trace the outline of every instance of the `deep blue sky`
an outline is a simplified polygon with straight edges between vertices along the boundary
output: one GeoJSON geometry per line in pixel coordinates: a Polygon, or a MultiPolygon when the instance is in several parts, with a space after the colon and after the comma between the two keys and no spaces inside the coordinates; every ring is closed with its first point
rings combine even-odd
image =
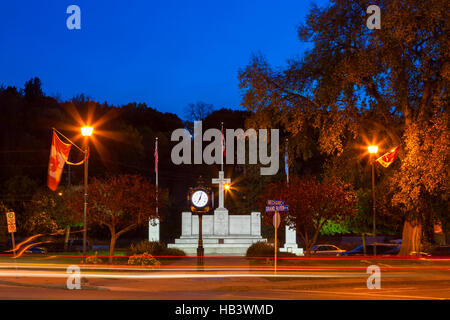
{"type": "Polygon", "coordinates": [[[237,76],[238,70],[248,64],[251,53],[262,53],[273,66],[285,65],[286,59],[303,53],[308,46],[299,42],[296,33],[296,26],[303,21],[310,8],[310,2],[323,6],[329,1],[273,0],[177,1],[129,0],[125,1],[75,0],[69,1],[57,0],[21,1],[0,1],[0,85],[12,85],[22,88],[25,81],[34,76],[41,77],[44,91],[49,95],[59,95],[64,100],[82,92],[97,101],[118,105],[130,102],[145,102],[150,106],[161,111],[178,113],[181,117],[185,105],[199,101],[210,103],[217,107],[239,107],[240,99],[237,76]],[[66,7],[74,3],[81,7],[81,30],[67,30],[66,25],[66,7]]]}

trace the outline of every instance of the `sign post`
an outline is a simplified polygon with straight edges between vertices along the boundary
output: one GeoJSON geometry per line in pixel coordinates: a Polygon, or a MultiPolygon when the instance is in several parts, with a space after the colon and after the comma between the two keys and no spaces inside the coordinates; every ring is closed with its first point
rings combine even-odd
{"type": "Polygon", "coordinates": [[[6,215],[7,220],[8,232],[11,233],[11,236],[13,253],[14,259],[16,255],[16,252],[14,234],[16,231],[15,217],[15,213],[13,212],[7,212],[6,215]]]}
{"type": "Polygon", "coordinates": [[[274,248],[275,249],[274,256],[274,271],[276,274],[277,270],[277,233],[279,221],[279,213],[276,211],[275,210],[274,217],[274,225],[275,231],[274,248]]]}
{"type": "Polygon", "coordinates": [[[274,250],[274,271],[276,274],[277,270],[277,230],[279,226],[281,221],[280,217],[279,212],[284,212],[289,210],[289,206],[285,205],[284,201],[274,200],[267,200],[267,205],[265,208],[266,213],[269,212],[274,212],[273,220],[273,224],[275,229],[274,250]]]}

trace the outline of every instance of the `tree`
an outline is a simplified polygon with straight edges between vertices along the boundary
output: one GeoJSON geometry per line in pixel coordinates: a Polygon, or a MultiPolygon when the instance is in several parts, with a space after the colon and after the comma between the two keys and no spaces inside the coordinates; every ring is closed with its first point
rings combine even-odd
{"type": "MultiPolygon", "coordinates": [[[[88,222],[107,227],[110,233],[110,256],[109,261],[112,262],[116,241],[121,235],[138,227],[138,226],[147,225],[150,219],[156,217],[156,209],[155,186],[151,184],[144,178],[138,175],[121,175],[109,177],[103,180],[93,178],[89,185],[89,192],[88,199],[89,209],[88,222]]],[[[72,207],[81,215],[83,214],[82,188],[80,191],[72,196],[70,202],[72,207]]],[[[160,191],[159,206],[163,207],[165,203],[165,194],[160,191]]]]}
{"type": "Polygon", "coordinates": [[[191,103],[187,105],[184,109],[184,115],[187,120],[192,122],[195,121],[199,121],[203,120],[214,111],[214,107],[212,104],[208,104],[200,101],[195,104],[191,103]]]}
{"type": "Polygon", "coordinates": [[[256,113],[252,120],[256,125],[279,126],[285,129],[302,148],[296,148],[298,155],[306,155],[316,146],[300,142],[316,133],[319,151],[331,157],[340,157],[350,148],[355,148],[363,136],[367,142],[378,142],[384,150],[400,145],[399,157],[402,164],[396,173],[392,173],[389,189],[392,194],[390,206],[401,209],[404,222],[401,254],[407,254],[420,248],[422,237],[422,225],[426,214],[437,215],[433,204],[437,198],[444,202],[449,192],[450,173],[448,169],[450,159],[448,131],[449,104],[450,56],[448,36],[450,29],[449,2],[444,0],[420,1],[383,0],[378,2],[382,13],[382,30],[368,30],[364,20],[366,8],[370,5],[369,1],[334,0],[325,8],[314,7],[309,13],[306,23],[297,29],[300,40],[314,43],[313,48],[301,59],[290,59],[286,69],[275,70],[261,57],[254,57],[249,65],[239,73],[240,87],[244,89],[243,105],[256,113]]]}
{"type": "MultiPolygon", "coordinates": [[[[305,248],[308,255],[323,228],[331,223],[338,224],[344,222],[348,217],[352,217],[356,211],[356,196],[350,189],[349,185],[340,184],[336,181],[325,182],[321,183],[314,178],[307,178],[301,179],[294,177],[289,184],[282,182],[273,183],[268,186],[265,193],[261,199],[261,205],[263,205],[267,199],[283,200],[289,207],[289,211],[284,222],[288,225],[295,227],[305,244],[305,248]]],[[[271,223],[271,215],[266,215],[265,218],[266,223],[271,223]]]]}
{"type": "Polygon", "coordinates": [[[45,235],[55,233],[62,234],[65,229],[64,250],[67,249],[67,246],[70,234],[70,230],[72,226],[79,226],[83,223],[79,215],[75,215],[68,204],[68,197],[72,193],[72,188],[64,187],[59,187],[59,192],[53,192],[46,187],[37,190],[30,201],[26,203],[25,212],[27,217],[24,228],[28,235],[43,234],[45,235]]]}
{"type": "Polygon", "coordinates": [[[42,85],[41,80],[37,77],[35,77],[26,82],[24,88],[24,96],[26,100],[33,100],[40,97],[43,97],[42,85]]]}

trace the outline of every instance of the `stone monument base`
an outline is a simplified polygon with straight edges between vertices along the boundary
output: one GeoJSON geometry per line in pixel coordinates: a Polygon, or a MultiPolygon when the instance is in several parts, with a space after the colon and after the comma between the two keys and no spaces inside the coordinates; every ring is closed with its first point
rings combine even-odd
{"type": "MultiPolygon", "coordinates": [[[[261,237],[261,218],[259,212],[253,212],[249,215],[229,215],[227,209],[223,208],[218,208],[214,211],[214,215],[207,214],[202,217],[202,233],[204,252],[205,256],[245,256],[248,248],[254,243],[260,241],[267,241],[261,237]]],[[[179,239],[175,239],[175,243],[168,244],[168,248],[175,248],[183,250],[187,255],[192,256],[197,255],[199,227],[199,222],[198,215],[187,212],[182,212],[182,233],[179,239]]]]}
{"type": "MultiPolygon", "coordinates": [[[[250,236],[252,235],[244,236],[237,235],[215,236],[204,235],[203,238],[204,256],[245,256],[248,248],[254,243],[260,241],[267,241],[260,236],[250,236]]],[[[168,248],[175,248],[183,250],[188,256],[197,256],[198,236],[182,236],[178,239],[176,239],[174,244],[168,244],[168,248]]]]}
{"type": "Polygon", "coordinates": [[[298,256],[304,256],[304,253],[303,248],[298,248],[298,246],[295,242],[295,244],[285,244],[284,247],[280,248],[279,251],[282,252],[286,252],[293,253],[298,256]]]}
{"type": "Polygon", "coordinates": [[[297,244],[296,235],[296,229],[287,225],[285,227],[285,236],[286,240],[284,246],[285,247],[280,248],[280,252],[288,252],[293,253],[298,256],[304,256],[303,248],[299,248],[297,244]]]}

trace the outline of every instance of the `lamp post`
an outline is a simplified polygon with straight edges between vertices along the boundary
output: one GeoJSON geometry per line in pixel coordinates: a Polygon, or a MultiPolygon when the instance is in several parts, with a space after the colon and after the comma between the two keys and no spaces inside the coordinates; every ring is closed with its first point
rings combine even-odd
{"type": "Polygon", "coordinates": [[[82,260],[84,265],[86,262],[86,253],[87,231],[87,207],[88,185],[88,168],[89,146],[89,138],[92,134],[94,128],[87,126],[81,128],[82,135],[84,136],[85,150],[84,176],[84,204],[83,227],[83,258],[82,260]]]}
{"type": "Polygon", "coordinates": [[[376,154],[378,150],[378,146],[369,146],[368,149],[370,154],[370,158],[372,175],[372,186],[373,216],[373,234],[374,244],[373,255],[376,256],[376,208],[375,187],[375,174],[374,167],[375,159],[374,155],[376,154]]]}

